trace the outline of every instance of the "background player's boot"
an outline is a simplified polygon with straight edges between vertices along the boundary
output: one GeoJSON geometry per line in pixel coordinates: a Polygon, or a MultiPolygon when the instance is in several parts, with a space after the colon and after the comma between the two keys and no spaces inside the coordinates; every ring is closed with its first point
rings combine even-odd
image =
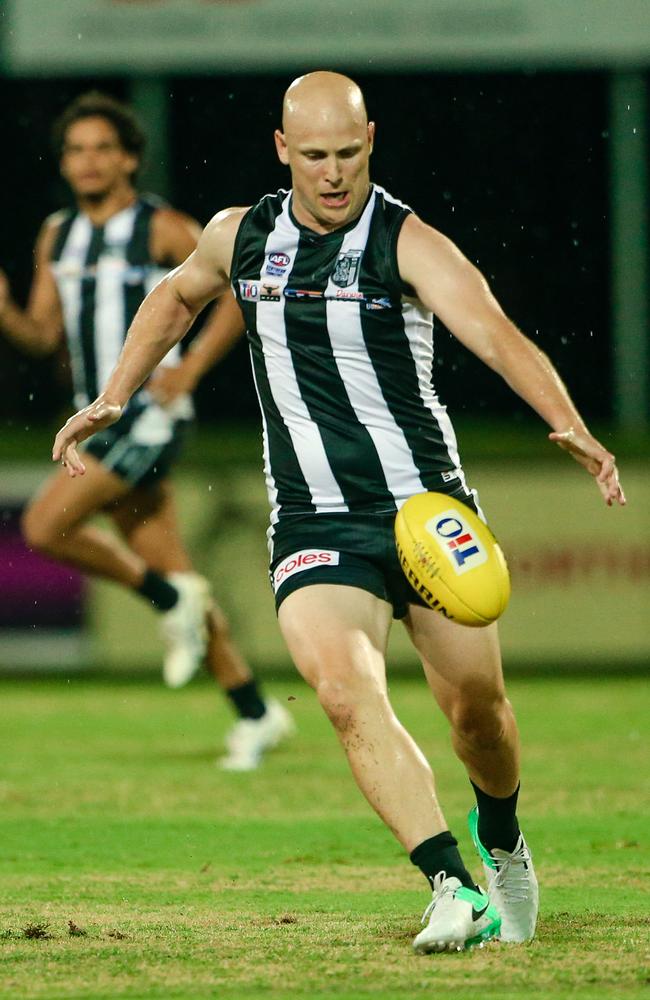
{"type": "Polygon", "coordinates": [[[434,878],[433,897],[422,918],[422,923],[427,925],[413,940],[413,949],[420,954],[449,950],[457,952],[473,945],[480,945],[499,934],[501,921],[488,896],[480,889],[473,890],[466,887],[455,877],[446,877],[446,872],[441,872],[434,878]]]}
{"type": "Polygon", "coordinates": [[[258,719],[245,718],[238,721],[233,727],[225,739],[227,755],[219,759],[217,763],[223,770],[246,771],[257,768],[265,751],[272,749],[295,732],[295,723],[289,712],[273,698],[265,701],[266,709],[265,714],[258,719]]]}
{"type": "Polygon", "coordinates": [[[167,648],[163,665],[163,678],[168,687],[177,688],[183,686],[192,678],[201,665],[206,653],[208,639],[207,616],[211,601],[208,581],[194,573],[171,573],[167,578],[179,593],[179,598],[175,606],[162,615],[161,629],[167,648]]]}
{"type": "Polygon", "coordinates": [[[471,810],[468,820],[471,836],[482,861],[487,881],[489,895],[501,918],[500,940],[513,943],[522,943],[533,938],[535,931],[539,906],[539,889],[529,849],[521,833],[513,851],[509,852],[496,848],[488,851],[480,841],[478,833],[478,811],[476,807],[471,810]]]}

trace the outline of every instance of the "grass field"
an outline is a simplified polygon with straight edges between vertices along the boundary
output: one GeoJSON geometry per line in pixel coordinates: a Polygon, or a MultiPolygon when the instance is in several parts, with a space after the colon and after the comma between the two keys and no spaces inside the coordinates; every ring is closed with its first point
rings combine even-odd
{"type": "MultiPolygon", "coordinates": [[[[494,945],[458,955],[414,957],[410,943],[428,899],[425,883],[360,797],[314,696],[298,681],[273,685],[274,694],[291,705],[300,733],[252,775],[223,774],[213,765],[220,738],[229,721],[228,710],[206,682],[175,693],[148,682],[114,683],[97,680],[2,681],[2,780],[0,784],[0,997],[5,998],[202,998],[292,1000],[435,997],[474,998],[639,998],[648,994],[648,820],[641,815],[647,799],[647,684],[642,679],[516,680],[509,686],[526,740],[521,812],[541,877],[542,907],[538,938],[527,946],[494,945]]],[[[434,763],[449,822],[474,865],[464,821],[471,799],[467,782],[449,750],[446,725],[433,711],[423,683],[402,680],[391,685],[395,707],[434,763]]]]}

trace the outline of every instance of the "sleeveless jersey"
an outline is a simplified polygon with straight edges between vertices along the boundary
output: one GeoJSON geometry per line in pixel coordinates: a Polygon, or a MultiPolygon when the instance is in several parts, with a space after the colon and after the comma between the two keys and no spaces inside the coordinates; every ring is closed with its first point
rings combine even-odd
{"type": "Polygon", "coordinates": [[[262,412],[266,483],[272,508],[271,523],[286,515],[311,512],[383,512],[397,509],[405,499],[416,493],[436,489],[457,478],[464,484],[453,427],[432,386],[433,318],[399,277],[396,248],[400,228],[411,210],[374,184],[362,214],[342,229],[320,235],[296,222],[291,209],[291,191],[266,196],[244,216],[236,239],[231,274],[232,285],[246,321],[254,377],[262,412]]]}
{"type": "MultiPolygon", "coordinates": [[[[51,262],[62,305],[65,331],[69,349],[74,387],[74,402],[78,409],[92,401],[104,387],[118,359],[129,326],[143,298],[165,274],[166,270],[151,259],[149,246],[152,215],[163,203],[148,197],[139,197],[134,204],[115,214],[102,226],[94,226],[86,214],[72,210],[59,213],[60,222],[51,257],[51,262]]],[[[176,345],[163,361],[168,365],[180,356],[176,345]]],[[[148,394],[141,389],[136,395],[144,402],[148,394]]]]}

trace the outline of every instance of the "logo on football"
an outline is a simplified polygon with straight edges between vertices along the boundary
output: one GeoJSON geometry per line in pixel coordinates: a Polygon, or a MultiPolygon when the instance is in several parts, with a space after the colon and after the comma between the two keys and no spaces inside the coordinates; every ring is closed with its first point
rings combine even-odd
{"type": "Polygon", "coordinates": [[[405,502],[398,513],[395,524],[397,550],[403,570],[412,587],[428,605],[448,618],[461,624],[477,627],[488,625],[502,614],[510,597],[510,580],[507,566],[502,550],[486,524],[465,504],[445,494],[429,492],[415,495],[405,502]]]}

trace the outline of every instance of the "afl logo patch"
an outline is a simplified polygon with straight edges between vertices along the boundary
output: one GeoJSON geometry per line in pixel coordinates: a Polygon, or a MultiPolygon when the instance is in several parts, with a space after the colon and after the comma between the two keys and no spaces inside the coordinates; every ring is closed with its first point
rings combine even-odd
{"type": "Polygon", "coordinates": [[[265,270],[267,274],[282,276],[291,263],[291,258],[286,253],[280,252],[274,252],[270,254],[269,253],[265,270]]]}

